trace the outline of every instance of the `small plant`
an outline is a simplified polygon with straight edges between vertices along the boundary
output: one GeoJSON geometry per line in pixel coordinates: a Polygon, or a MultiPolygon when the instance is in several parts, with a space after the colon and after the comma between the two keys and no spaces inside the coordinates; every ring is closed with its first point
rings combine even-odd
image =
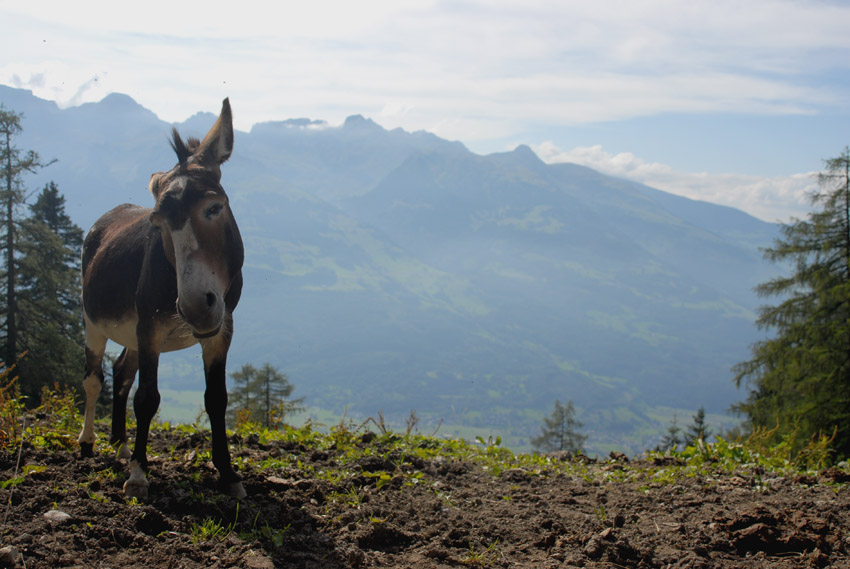
{"type": "Polygon", "coordinates": [[[98,502],[103,503],[108,503],[109,499],[101,493],[89,490],[88,493],[89,498],[98,502]]]}
{"type": "Polygon", "coordinates": [[[480,552],[474,543],[470,540],[469,550],[466,556],[459,561],[464,565],[475,567],[488,567],[492,565],[497,561],[503,557],[502,553],[498,547],[499,541],[495,540],[480,552]]]}
{"type": "Polygon", "coordinates": [[[25,480],[25,476],[16,476],[0,482],[0,489],[14,488],[25,480]]]}
{"type": "Polygon", "coordinates": [[[328,501],[332,503],[343,503],[348,506],[359,510],[363,503],[363,496],[358,492],[356,488],[352,488],[347,491],[341,492],[337,491],[333,492],[328,495],[328,501]]]}
{"type": "MultiPolygon", "coordinates": [[[[267,520],[261,527],[259,524],[259,519],[262,512],[258,510],[255,516],[250,530],[239,532],[239,538],[244,541],[264,541],[276,548],[282,546],[285,534],[290,530],[291,522],[278,529],[273,528],[267,520]]],[[[235,526],[235,521],[230,530],[235,526]]],[[[237,518],[238,516],[238,507],[237,509],[237,518]]]]}
{"type": "Polygon", "coordinates": [[[596,517],[599,522],[603,524],[607,521],[608,516],[607,511],[603,504],[601,505],[594,510],[594,512],[596,517]]]}
{"type": "Polygon", "coordinates": [[[476,442],[483,446],[488,450],[492,448],[497,448],[501,446],[501,437],[497,436],[494,439],[491,434],[486,440],[480,436],[476,436],[476,442]]]}
{"type": "Polygon", "coordinates": [[[104,482],[112,482],[118,479],[118,474],[115,469],[110,467],[100,470],[92,470],[86,477],[89,483],[90,484],[95,482],[99,483],[104,482]]]}
{"type": "Polygon", "coordinates": [[[392,431],[386,423],[381,409],[379,411],[377,420],[372,417],[367,418],[361,426],[363,427],[370,422],[376,426],[380,434],[385,435],[392,431]]]}
{"type": "Polygon", "coordinates": [[[380,490],[387,485],[392,481],[393,477],[389,472],[383,471],[379,471],[377,472],[366,472],[362,474],[367,478],[371,478],[375,480],[376,489],[380,490]]]}
{"type": "Polygon", "coordinates": [[[190,528],[190,536],[193,544],[198,545],[199,543],[216,540],[223,541],[234,530],[235,522],[225,526],[221,521],[208,516],[201,524],[193,522],[190,528]]]}
{"type": "Polygon", "coordinates": [[[258,532],[256,532],[259,538],[268,542],[273,546],[277,548],[282,546],[285,535],[291,527],[291,523],[279,529],[274,529],[267,523],[260,528],[258,532]]]}

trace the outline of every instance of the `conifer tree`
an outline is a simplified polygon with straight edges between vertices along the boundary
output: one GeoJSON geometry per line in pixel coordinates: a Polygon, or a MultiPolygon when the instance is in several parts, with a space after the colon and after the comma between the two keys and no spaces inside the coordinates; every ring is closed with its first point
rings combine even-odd
{"type": "Polygon", "coordinates": [[[2,331],[3,339],[2,351],[0,358],[5,364],[10,365],[15,362],[20,354],[18,339],[17,298],[17,222],[20,206],[24,203],[25,195],[24,174],[35,172],[42,166],[38,154],[33,151],[23,151],[15,146],[14,139],[22,131],[21,122],[22,115],[6,109],[0,104],[0,168],[2,172],[2,186],[0,190],[0,234],[2,238],[1,246],[4,270],[3,275],[4,294],[2,331]]]}
{"type": "Polygon", "coordinates": [[[17,313],[19,324],[19,349],[26,351],[28,355],[19,362],[20,385],[23,393],[36,400],[42,386],[57,382],[78,387],[81,382],[80,364],[84,359],[80,294],[80,254],[84,232],[70,220],[64,209],[65,200],[54,183],[50,182],[43,188],[30,208],[30,216],[20,221],[17,313]]]}
{"type": "Polygon", "coordinates": [[[654,449],[657,451],[662,452],[674,450],[678,450],[680,444],[684,443],[682,436],[681,428],[678,423],[678,416],[674,414],[671,424],[668,426],[666,434],[662,438],[660,444],[654,449]]]}
{"type": "Polygon", "coordinates": [[[15,146],[14,139],[22,131],[20,114],[7,110],[0,105],[0,169],[2,180],[0,191],[0,248],[3,269],[0,285],[4,302],[0,311],[0,358],[6,365],[16,362],[22,353],[28,353],[17,365],[21,393],[29,397],[28,404],[37,404],[42,386],[60,383],[79,386],[82,378],[83,343],[80,314],[79,262],[83,231],[73,224],[64,209],[64,198],[52,181],[43,189],[29,209],[24,207],[28,198],[24,175],[45,166],[34,151],[22,151],[15,146]]]}
{"type": "Polygon", "coordinates": [[[288,377],[267,362],[259,370],[250,364],[246,364],[238,371],[231,373],[231,377],[234,381],[234,386],[229,395],[228,415],[230,421],[234,422],[240,417],[262,425],[267,428],[273,427],[281,422],[285,415],[302,409],[303,398],[297,399],[288,399],[296,387],[289,382],[288,377]]]}
{"type": "Polygon", "coordinates": [[[701,406],[693,417],[693,422],[688,428],[684,436],[684,441],[685,446],[694,446],[698,441],[709,442],[706,440],[712,436],[711,429],[705,424],[705,409],[701,406]]]}
{"type": "Polygon", "coordinates": [[[747,428],[777,428],[775,437],[790,437],[798,449],[819,433],[830,435],[836,427],[835,449],[841,457],[850,456],[850,149],[846,148],[839,156],[825,161],[825,171],[819,175],[819,191],[811,196],[815,208],[806,220],[795,220],[782,226],[782,237],[764,252],[767,259],[791,267],[790,275],[777,277],[758,286],[756,290],[763,297],[779,297],[779,304],[761,307],[757,322],[759,328],[775,330],[775,337],[755,343],[752,348],[753,358],[734,367],[736,385],[749,388],[748,398],[733,408],[745,416],[747,428]]]}
{"type": "Polygon", "coordinates": [[[238,371],[233,371],[230,375],[233,382],[233,388],[229,390],[227,411],[228,419],[231,425],[236,423],[238,417],[242,417],[246,420],[255,421],[254,416],[254,411],[257,407],[256,401],[259,397],[257,391],[256,382],[257,370],[251,363],[243,365],[238,371]]]}
{"type": "Polygon", "coordinates": [[[572,400],[563,405],[559,400],[556,400],[554,410],[549,417],[544,418],[544,424],[541,428],[541,434],[531,440],[532,447],[543,452],[565,451],[575,454],[584,453],[584,446],[587,436],[580,433],[580,429],[584,425],[575,417],[575,411],[572,400]]]}

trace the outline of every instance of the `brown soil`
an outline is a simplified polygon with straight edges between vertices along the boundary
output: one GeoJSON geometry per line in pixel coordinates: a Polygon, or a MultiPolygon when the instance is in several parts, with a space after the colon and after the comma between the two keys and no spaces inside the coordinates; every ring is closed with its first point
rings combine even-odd
{"type": "MultiPolygon", "coordinates": [[[[544,475],[513,468],[495,476],[480,465],[447,459],[414,462],[400,469],[376,453],[345,468],[346,475],[332,482],[325,473],[337,467],[340,457],[333,451],[309,449],[296,444],[260,445],[254,436],[235,442],[235,452],[249,497],[240,501],[216,493],[216,475],[210,464],[193,466],[208,446],[205,433],[187,438],[157,431],[153,436],[150,499],[142,504],[126,504],[121,490],[126,468],[104,454],[88,460],[68,451],[41,452],[25,444],[22,465],[27,475],[13,488],[2,488],[3,525],[0,564],[30,569],[68,567],[104,568],[329,568],[402,567],[409,568],[503,567],[784,568],[815,567],[850,567],[850,503],[845,473],[832,469],[815,478],[779,477],[758,473],[693,477],[665,483],[621,475],[647,465],[621,458],[588,465],[587,475],[544,475]],[[288,454],[301,461],[288,468],[258,470],[255,460],[288,454]],[[210,523],[206,536],[196,528],[210,523]],[[377,473],[396,472],[382,479],[377,473]],[[49,514],[54,509],[70,516],[49,514]]],[[[18,456],[8,456],[0,465],[2,480],[12,480],[18,456]]]]}

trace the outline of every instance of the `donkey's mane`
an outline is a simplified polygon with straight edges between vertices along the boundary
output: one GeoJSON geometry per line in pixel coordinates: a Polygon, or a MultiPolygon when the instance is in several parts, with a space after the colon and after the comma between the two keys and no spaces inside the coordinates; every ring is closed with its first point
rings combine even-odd
{"type": "Polygon", "coordinates": [[[200,139],[189,137],[185,143],[175,127],[172,131],[172,138],[171,145],[177,155],[179,164],[182,165],[186,165],[188,158],[193,155],[200,145],[200,139]]]}

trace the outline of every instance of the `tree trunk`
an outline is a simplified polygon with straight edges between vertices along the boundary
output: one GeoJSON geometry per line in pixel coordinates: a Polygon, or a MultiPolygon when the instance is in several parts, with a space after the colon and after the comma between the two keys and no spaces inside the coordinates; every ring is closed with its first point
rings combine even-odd
{"type": "Polygon", "coordinates": [[[6,173],[6,207],[4,223],[7,225],[6,244],[7,296],[7,334],[5,351],[6,365],[12,365],[16,360],[17,337],[16,314],[15,283],[14,248],[13,197],[12,156],[10,134],[8,131],[5,140],[7,159],[5,167],[6,173]]]}

